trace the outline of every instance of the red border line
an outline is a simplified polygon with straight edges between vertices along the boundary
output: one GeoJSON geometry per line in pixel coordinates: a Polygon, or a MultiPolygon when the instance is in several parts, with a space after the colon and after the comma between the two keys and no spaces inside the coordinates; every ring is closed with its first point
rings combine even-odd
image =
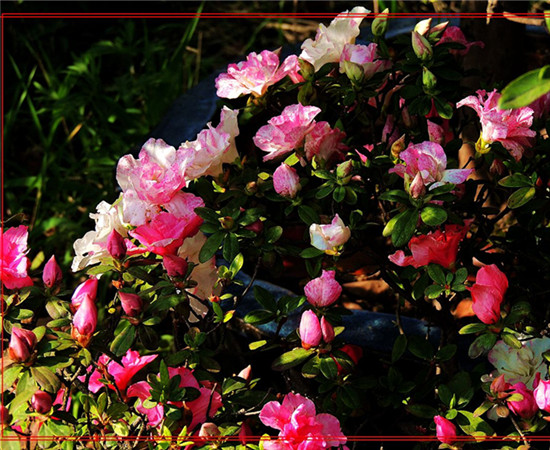
{"type": "MultiPolygon", "coordinates": [[[[310,18],[315,19],[334,18],[339,14],[349,18],[364,18],[371,19],[378,16],[396,19],[405,18],[427,19],[432,18],[448,19],[459,18],[499,19],[510,17],[545,19],[545,13],[511,13],[507,12],[483,13],[385,13],[375,14],[369,11],[368,15],[352,13],[256,13],[239,12],[213,13],[203,12],[201,13],[43,13],[1,13],[1,58],[2,62],[1,73],[1,131],[2,135],[0,188],[2,204],[4,206],[4,173],[3,169],[4,151],[4,19],[38,18],[45,19],[69,18],[98,19],[122,18],[126,19],[145,18],[174,19],[197,18],[205,19],[234,18],[259,19],[274,18],[310,18]]],[[[286,442],[276,436],[228,436],[210,437],[188,436],[184,437],[170,436],[21,436],[3,436],[6,425],[0,424],[0,441],[30,441],[34,442],[50,440],[57,441],[61,440],[99,442],[108,441],[175,442],[193,441],[197,443],[214,442],[247,442],[255,443],[268,440],[286,442]]],[[[304,440],[319,440],[325,438],[336,439],[345,437],[348,442],[436,442],[440,440],[434,435],[405,436],[391,435],[369,436],[365,435],[351,436],[321,436],[304,436],[304,440]]],[[[516,442],[523,440],[530,442],[549,442],[550,435],[516,436],[451,436],[454,442],[480,442],[495,441],[516,442]]],[[[4,220],[4,207],[1,209],[0,260],[2,260],[4,220]]],[[[1,341],[0,346],[3,355],[4,349],[4,332],[3,321],[0,325],[1,341]]],[[[4,361],[1,357],[1,382],[3,388],[4,380],[4,361]]],[[[4,392],[0,392],[0,403],[3,407],[4,392]]],[[[4,303],[0,301],[2,318],[4,313],[4,303]]],[[[0,293],[4,295],[4,286],[0,282],[0,293]]]]}

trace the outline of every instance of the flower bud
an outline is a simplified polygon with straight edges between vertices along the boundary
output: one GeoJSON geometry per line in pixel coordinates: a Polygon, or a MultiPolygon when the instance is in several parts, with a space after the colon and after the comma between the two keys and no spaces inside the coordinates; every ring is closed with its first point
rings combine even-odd
{"type": "Polygon", "coordinates": [[[305,80],[306,80],[312,77],[315,72],[315,69],[313,65],[307,61],[304,60],[300,58],[298,61],[299,61],[300,71],[300,73],[305,80]]]}
{"type": "Polygon", "coordinates": [[[525,384],[520,381],[512,386],[513,391],[510,393],[515,394],[520,394],[523,398],[517,401],[508,401],[508,406],[511,411],[518,416],[525,419],[528,419],[534,416],[538,410],[538,407],[536,403],[533,395],[533,391],[527,388],[525,384]]]}
{"type": "Polygon", "coordinates": [[[426,188],[420,172],[418,172],[415,176],[409,187],[409,192],[412,198],[418,198],[423,196],[426,192],[426,188]]]}
{"type": "Polygon", "coordinates": [[[282,163],[275,171],[273,175],[273,185],[276,192],[282,196],[292,198],[296,197],[297,193],[301,188],[300,179],[295,169],[284,163],[282,163]]]}
{"type": "Polygon", "coordinates": [[[52,256],[46,264],[43,271],[43,276],[42,278],[44,283],[48,288],[52,288],[54,286],[59,284],[62,280],[62,273],[61,269],[57,263],[55,258],[52,254],[52,256]]]}
{"type": "Polygon", "coordinates": [[[143,301],[139,295],[130,293],[122,292],[119,291],[119,295],[121,302],[122,307],[126,315],[130,317],[135,317],[141,313],[143,308],[143,301]]]}
{"type": "Polygon", "coordinates": [[[322,334],[323,339],[325,343],[329,343],[333,341],[335,334],[333,326],[326,320],[324,316],[321,319],[320,323],[322,334]]]}
{"type": "Polygon", "coordinates": [[[432,142],[434,142],[440,145],[443,145],[445,140],[445,133],[443,127],[427,119],[427,124],[429,139],[432,142]]]}
{"type": "Polygon", "coordinates": [[[419,34],[424,36],[429,30],[431,26],[432,19],[428,18],[417,23],[414,28],[413,31],[417,32],[419,34]]]}
{"type": "Polygon", "coordinates": [[[250,381],[251,377],[251,365],[249,365],[243,369],[239,372],[237,376],[246,380],[247,382],[250,381]]]}
{"type": "Polygon", "coordinates": [[[340,63],[343,70],[349,80],[357,84],[361,83],[364,78],[364,70],[361,65],[351,61],[344,60],[340,63]]]}
{"type": "Polygon", "coordinates": [[[318,346],[321,341],[322,336],[322,332],[319,320],[314,312],[310,310],[306,310],[302,315],[299,328],[299,332],[302,343],[303,348],[307,349],[318,346]]]}
{"type": "Polygon", "coordinates": [[[247,183],[244,189],[244,192],[248,195],[252,195],[256,194],[258,190],[258,186],[257,182],[253,181],[247,183]]]}
{"type": "Polygon", "coordinates": [[[399,159],[399,156],[401,152],[405,149],[405,135],[402,135],[401,137],[394,142],[391,146],[391,152],[392,156],[396,159],[399,159]]]}
{"type": "Polygon", "coordinates": [[[388,17],[389,11],[388,7],[379,14],[377,14],[371,25],[371,30],[373,35],[379,37],[383,36],[387,31],[389,23],[389,19],[388,17]]]}
{"type": "Polygon", "coordinates": [[[447,21],[438,24],[429,30],[429,35],[427,36],[431,39],[437,39],[445,30],[449,23],[449,21],[447,21]]]}
{"type": "Polygon", "coordinates": [[[171,277],[181,277],[187,275],[188,266],[188,262],[184,259],[175,255],[168,254],[163,257],[163,265],[167,273],[171,277]]]}
{"type": "Polygon", "coordinates": [[[313,279],[306,284],[304,288],[304,292],[306,295],[308,302],[314,306],[319,307],[325,307],[330,305],[336,301],[340,296],[342,291],[342,287],[335,279],[335,271],[327,271],[323,270],[321,277],[313,279]]]}
{"type": "Polygon", "coordinates": [[[534,395],[535,401],[539,409],[550,413],[550,381],[540,380],[540,381],[534,391],[534,395]]]}
{"type": "Polygon", "coordinates": [[[73,318],[73,322],[72,337],[84,347],[86,347],[96,328],[98,319],[97,312],[97,308],[93,300],[89,297],[85,297],[73,318]]]}
{"type": "Polygon", "coordinates": [[[78,309],[85,298],[89,298],[94,302],[97,294],[98,280],[95,278],[91,278],[86,281],[78,286],[75,290],[71,299],[71,304],[76,311],[78,309]]]}
{"type": "Polygon", "coordinates": [[[489,169],[489,172],[494,175],[502,175],[506,172],[506,168],[500,159],[496,158],[495,158],[492,163],[489,169]]]}
{"type": "Polygon", "coordinates": [[[224,230],[231,230],[233,227],[235,222],[234,219],[230,216],[226,216],[218,219],[224,230]]]}
{"type": "Polygon", "coordinates": [[[413,30],[412,35],[412,45],[414,52],[417,57],[423,61],[426,61],[431,59],[433,55],[433,50],[431,45],[424,36],[413,30]]]}
{"type": "Polygon", "coordinates": [[[251,224],[244,227],[247,230],[252,231],[257,235],[258,235],[262,232],[264,227],[263,222],[259,219],[257,220],[251,224]]]}
{"type": "Polygon", "coordinates": [[[352,160],[348,160],[338,165],[336,169],[336,174],[339,179],[343,179],[349,176],[351,173],[353,167],[353,163],[352,160]]]}
{"type": "Polygon", "coordinates": [[[200,429],[199,432],[199,437],[213,437],[218,436],[221,434],[219,429],[216,424],[209,422],[207,422],[202,424],[200,429]]]}
{"type": "Polygon", "coordinates": [[[126,255],[127,250],[125,242],[123,238],[114,228],[109,235],[107,242],[107,250],[110,255],[116,260],[122,260],[126,255]]]}
{"type": "Polygon", "coordinates": [[[37,390],[33,395],[31,399],[31,405],[36,412],[41,414],[45,414],[51,410],[52,404],[52,398],[48,393],[41,390],[37,390]]]}
{"type": "Polygon", "coordinates": [[[347,242],[351,236],[351,231],[344,223],[337,214],[336,214],[331,223],[326,225],[314,224],[311,225],[309,230],[310,234],[311,245],[316,248],[324,251],[328,254],[337,254],[337,248],[347,242]]]}
{"type": "Polygon", "coordinates": [[[251,438],[252,438],[253,434],[251,429],[247,422],[248,421],[243,421],[239,434],[239,439],[242,445],[244,446],[248,443],[253,442],[251,438]]]}
{"type": "Polygon", "coordinates": [[[424,90],[427,94],[428,93],[432,92],[435,87],[437,83],[437,79],[433,73],[425,67],[423,67],[422,82],[423,82],[424,90]]]}
{"type": "Polygon", "coordinates": [[[13,326],[11,332],[11,337],[8,349],[9,358],[16,362],[24,362],[28,360],[34,351],[37,341],[36,336],[33,331],[20,328],[13,326]]]}
{"type": "Polygon", "coordinates": [[[8,425],[10,422],[10,416],[8,408],[6,407],[2,404],[0,404],[0,424],[4,425],[8,425]]]}
{"type": "Polygon", "coordinates": [[[452,422],[447,419],[439,415],[434,417],[434,421],[436,425],[436,433],[437,437],[440,442],[448,444],[452,444],[455,440],[456,436],[456,426],[452,422]]]}

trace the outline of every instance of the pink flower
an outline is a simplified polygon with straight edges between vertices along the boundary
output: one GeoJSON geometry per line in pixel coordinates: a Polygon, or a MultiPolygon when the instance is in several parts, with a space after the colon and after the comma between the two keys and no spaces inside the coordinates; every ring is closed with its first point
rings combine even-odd
{"type": "Polygon", "coordinates": [[[441,38],[436,45],[443,43],[451,42],[455,42],[464,45],[466,48],[462,50],[455,49],[451,49],[448,51],[452,54],[459,55],[463,56],[467,54],[472,46],[478,46],[484,49],[484,43],[480,41],[468,42],[464,34],[460,28],[456,26],[448,26],[445,30],[441,38]]]}
{"type": "Polygon", "coordinates": [[[540,380],[534,391],[534,395],[535,401],[539,409],[550,413],[550,381],[540,380]]]}
{"type": "Polygon", "coordinates": [[[19,289],[33,285],[31,278],[26,274],[31,261],[26,257],[27,249],[28,227],[21,225],[15,228],[10,228],[5,231],[0,229],[0,238],[2,241],[2,252],[0,256],[0,279],[7,289],[19,289]]]}
{"type": "Polygon", "coordinates": [[[456,432],[457,434],[456,426],[452,422],[447,419],[439,415],[434,417],[434,421],[436,425],[436,433],[437,437],[440,442],[448,444],[452,444],[456,439],[456,432]]]}
{"type": "Polygon", "coordinates": [[[16,362],[24,362],[28,360],[36,347],[37,339],[33,331],[13,326],[11,332],[11,337],[8,348],[9,358],[16,362]]]}
{"type": "Polygon", "coordinates": [[[315,124],[314,128],[306,135],[304,148],[306,153],[306,157],[310,162],[315,156],[327,162],[338,161],[343,160],[348,147],[343,142],[347,134],[337,128],[332,129],[328,122],[322,121],[315,124]]]}
{"type": "MultiPolygon", "coordinates": [[[[157,357],[157,355],[150,355],[141,357],[137,351],[129,350],[121,360],[122,366],[115,361],[111,361],[106,355],[101,355],[99,359],[99,363],[106,367],[107,373],[114,378],[115,384],[122,393],[124,391],[135,374],[157,357]]],[[[92,393],[97,393],[104,385],[98,380],[104,376],[95,369],[90,378],[89,389],[92,393]]],[[[114,386],[109,384],[108,387],[114,390],[114,386]]],[[[84,382],[85,376],[78,378],[84,382]]]]}
{"type": "Polygon", "coordinates": [[[185,276],[187,272],[188,268],[188,263],[186,260],[175,255],[168,254],[163,256],[163,265],[167,273],[171,277],[178,277],[185,276]]]}
{"type": "Polygon", "coordinates": [[[344,223],[337,214],[336,214],[331,223],[326,225],[312,224],[309,229],[311,245],[316,248],[324,251],[328,254],[336,254],[338,247],[345,244],[351,236],[351,231],[344,223]]]}
{"type": "Polygon", "coordinates": [[[344,73],[345,69],[346,63],[350,62],[358,65],[362,68],[365,78],[369,79],[376,73],[387,70],[391,67],[392,63],[388,60],[380,59],[377,50],[378,46],[374,43],[367,45],[345,44],[340,59],[340,73],[344,73]]]}
{"type": "Polygon", "coordinates": [[[320,321],[320,327],[321,327],[323,342],[328,343],[332,342],[335,336],[334,328],[333,327],[331,323],[323,316],[320,321]]]}
{"type": "Polygon", "coordinates": [[[44,267],[42,279],[43,279],[44,285],[50,288],[61,283],[63,275],[61,269],[57,263],[54,255],[53,254],[44,267]]]}
{"type": "Polygon", "coordinates": [[[300,339],[301,339],[303,348],[307,349],[318,346],[320,344],[322,337],[322,331],[321,326],[319,320],[314,312],[310,310],[306,310],[302,315],[299,328],[300,339]]]}
{"type": "Polygon", "coordinates": [[[542,119],[547,118],[550,113],[550,91],[532,102],[529,106],[534,112],[533,116],[537,119],[542,119]]]}
{"type": "Polygon", "coordinates": [[[475,283],[470,289],[473,303],[472,308],[477,317],[484,323],[489,324],[495,324],[500,318],[500,307],[506,291],[508,287],[508,281],[506,275],[498,269],[496,265],[493,264],[480,268],[477,274],[475,283]]]}
{"type": "Polygon", "coordinates": [[[485,90],[477,90],[477,96],[469,96],[457,103],[456,108],[467,106],[475,110],[480,119],[482,130],[480,138],[476,144],[476,150],[481,153],[487,153],[490,149],[490,143],[499,142],[506,148],[513,158],[518,162],[521,158],[525,149],[532,146],[532,138],[536,136],[536,132],[530,129],[533,122],[533,110],[528,107],[524,107],[516,109],[502,110],[498,108],[498,101],[501,95],[495,90],[488,94],[485,90]]]}
{"type": "Polygon", "coordinates": [[[408,246],[411,251],[412,255],[407,257],[401,249],[388,257],[390,261],[397,265],[402,267],[411,265],[416,268],[424,267],[431,263],[439,264],[445,268],[449,268],[455,263],[459,244],[468,231],[470,226],[446,225],[443,232],[439,229],[426,235],[415,236],[409,241],[408,246]]]}
{"type": "Polygon", "coordinates": [[[310,281],[305,285],[304,290],[306,296],[309,303],[316,307],[325,307],[330,305],[336,301],[340,296],[342,291],[342,287],[335,279],[336,272],[323,270],[321,276],[310,281]]]}
{"type": "Polygon", "coordinates": [[[87,280],[79,285],[75,290],[72,296],[71,300],[71,304],[75,311],[79,308],[84,299],[89,298],[93,301],[95,301],[97,293],[98,286],[98,282],[97,278],[92,277],[87,280]]]}
{"type": "Polygon", "coordinates": [[[296,197],[297,193],[301,188],[299,176],[294,168],[284,163],[282,163],[275,171],[273,175],[273,185],[275,190],[279,195],[291,198],[296,197]]]}
{"type": "Polygon", "coordinates": [[[143,308],[143,301],[139,295],[130,293],[123,292],[119,291],[119,295],[122,307],[126,315],[130,317],[134,317],[140,314],[143,308]]]}
{"type": "Polygon", "coordinates": [[[428,184],[430,190],[442,185],[450,183],[457,184],[461,184],[465,181],[474,169],[454,169],[446,170],[447,162],[447,158],[443,149],[440,145],[434,142],[424,142],[416,145],[411,145],[405,150],[400,153],[399,158],[406,164],[398,164],[388,172],[392,173],[396,173],[404,179],[406,185],[413,198],[417,198],[425,194],[428,184]]]}
{"type": "Polygon", "coordinates": [[[162,421],[164,417],[164,409],[162,405],[158,404],[151,408],[146,408],[143,404],[145,400],[151,397],[150,391],[151,387],[146,381],[140,381],[128,387],[127,396],[130,397],[138,397],[140,401],[136,408],[138,412],[146,415],[148,419],[148,426],[154,428],[158,426],[162,421]]]}
{"type": "Polygon", "coordinates": [[[125,242],[123,238],[114,228],[109,235],[107,242],[107,250],[112,257],[117,260],[122,260],[126,256],[127,250],[125,242]]]}
{"type": "Polygon", "coordinates": [[[214,128],[209,122],[206,129],[202,130],[197,136],[195,141],[189,141],[182,143],[178,149],[178,153],[184,161],[185,171],[185,176],[187,180],[193,180],[203,176],[210,176],[217,177],[223,173],[223,164],[231,164],[239,157],[235,143],[235,137],[239,135],[239,131],[237,118],[238,114],[238,110],[232,110],[224,106],[220,114],[220,124],[214,128]]]}
{"type": "Polygon", "coordinates": [[[201,218],[188,222],[178,218],[173,214],[166,212],[162,212],[153,218],[150,223],[138,227],[132,231],[130,231],[130,235],[138,239],[149,251],[159,255],[175,254],[177,250],[182,244],[184,239],[195,234],[202,222],[201,218]]]}
{"type": "Polygon", "coordinates": [[[98,315],[97,308],[94,301],[91,297],[85,297],[74,315],[73,320],[72,337],[80,343],[85,348],[95,331],[97,325],[98,315]]]}
{"type": "Polygon", "coordinates": [[[161,139],[156,140],[151,138],[145,143],[140,152],[138,161],[131,155],[124,156],[118,161],[116,178],[124,194],[124,220],[133,225],[141,225],[145,220],[146,205],[159,205],[168,203],[179,190],[186,185],[185,173],[184,156],[181,152],[177,152],[175,148],[167,144],[161,139]]]}
{"type": "Polygon", "coordinates": [[[259,417],[263,424],[280,431],[276,441],[263,441],[265,450],[278,450],[282,449],[289,450],[321,450],[330,447],[344,445],[348,439],[342,433],[338,419],[330,414],[316,414],[316,408],[312,401],[298,394],[288,393],[282,403],[274,401],[268,402],[262,409],[259,417]]]}
{"type": "Polygon", "coordinates": [[[301,45],[302,51],[299,57],[313,65],[316,73],[323,65],[329,63],[335,63],[340,61],[340,57],[345,45],[355,43],[355,39],[360,33],[359,27],[362,21],[367,15],[369,11],[362,7],[355,7],[350,12],[346,11],[340,14],[332,21],[327,28],[324,24],[320,24],[314,40],[308,39],[301,45]]]}
{"type": "Polygon", "coordinates": [[[445,143],[445,133],[443,129],[441,126],[427,119],[427,123],[429,138],[430,141],[442,145],[445,143]]]}
{"type": "Polygon", "coordinates": [[[31,405],[36,412],[40,414],[44,414],[50,411],[52,404],[52,398],[48,393],[41,390],[37,390],[33,395],[31,399],[31,405]]]}
{"type": "Polygon", "coordinates": [[[267,125],[260,128],[253,139],[256,146],[262,150],[269,153],[263,159],[263,161],[271,160],[288,153],[302,146],[306,135],[310,133],[314,127],[315,122],[312,120],[322,111],[318,108],[313,106],[303,106],[300,104],[294,104],[286,107],[279,116],[274,117],[269,120],[267,125]]]}
{"type": "Polygon", "coordinates": [[[258,54],[253,52],[248,55],[246,61],[242,61],[236,64],[229,64],[227,72],[218,76],[215,81],[218,97],[232,99],[237,98],[242,95],[253,94],[256,96],[260,96],[264,94],[268,87],[276,83],[288,75],[294,80],[299,80],[298,72],[299,68],[298,59],[296,55],[290,55],[279,67],[279,57],[278,53],[265,50],[258,54]]]}
{"type": "Polygon", "coordinates": [[[520,382],[515,384],[511,388],[513,389],[510,394],[519,394],[523,396],[523,400],[513,401],[508,401],[508,406],[511,411],[515,414],[522,418],[527,419],[531,418],[537,413],[538,407],[534,397],[533,391],[527,388],[525,384],[520,382]]]}
{"type": "Polygon", "coordinates": [[[210,417],[214,416],[218,410],[222,405],[221,395],[219,393],[204,387],[199,388],[200,397],[192,401],[185,402],[187,408],[191,410],[193,415],[192,420],[189,426],[189,429],[193,429],[199,424],[203,423],[210,417]]]}

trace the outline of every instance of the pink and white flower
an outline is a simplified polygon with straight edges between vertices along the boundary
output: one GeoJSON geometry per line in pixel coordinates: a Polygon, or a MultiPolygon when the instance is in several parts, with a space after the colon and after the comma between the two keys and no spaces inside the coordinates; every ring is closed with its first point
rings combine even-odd
{"type": "Polygon", "coordinates": [[[27,251],[28,227],[21,225],[15,228],[10,228],[5,231],[0,229],[0,236],[2,248],[2,252],[0,258],[0,280],[7,289],[19,289],[33,285],[32,279],[28,276],[27,271],[30,265],[30,262],[26,255],[27,251]]]}
{"type": "Polygon", "coordinates": [[[535,401],[539,409],[550,413],[550,381],[544,380],[540,380],[537,386],[534,391],[534,395],[535,401]]]}
{"type": "Polygon", "coordinates": [[[310,281],[305,285],[304,290],[306,296],[309,303],[317,307],[325,307],[330,305],[337,301],[340,296],[342,291],[342,287],[335,279],[336,271],[331,271],[323,270],[321,276],[310,281]]]}
{"type": "Polygon", "coordinates": [[[304,147],[307,160],[311,161],[315,156],[327,162],[340,161],[345,158],[345,153],[349,148],[342,142],[346,137],[346,133],[336,128],[332,129],[327,121],[316,122],[312,130],[306,135],[304,147]]]}
{"type": "Polygon", "coordinates": [[[215,81],[218,97],[232,99],[237,98],[242,95],[252,94],[256,96],[260,96],[264,94],[269,86],[273,85],[288,75],[295,82],[299,82],[301,78],[298,73],[299,69],[298,59],[296,55],[292,55],[286,58],[280,66],[279,53],[265,50],[258,54],[253,52],[248,55],[246,61],[242,61],[236,64],[229,64],[227,72],[218,76],[215,81]]]}
{"type": "Polygon", "coordinates": [[[532,147],[532,138],[536,137],[536,132],[530,129],[533,122],[533,110],[528,107],[523,107],[515,109],[502,110],[498,108],[498,101],[501,95],[495,90],[489,93],[484,90],[477,90],[477,96],[469,96],[457,103],[456,108],[467,106],[475,110],[480,119],[482,130],[480,138],[476,144],[476,150],[481,153],[487,153],[490,149],[490,145],[495,142],[500,142],[508,151],[516,161],[520,161],[525,149],[532,147]]]}
{"type": "Polygon", "coordinates": [[[362,7],[355,7],[350,12],[346,11],[340,14],[332,21],[328,27],[323,24],[319,25],[315,39],[307,39],[302,45],[302,52],[299,57],[313,65],[316,72],[324,65],[328,63],[336,63],[340,61],[340,58],[346,44],[354,44],[356,39],[360,33],[359,27],[362,21],[370,11],[362,7]]]}
{"type": "Polygon", "coordinates": [[[273,172],[273,183],[274,189],[279,195],[293,199],[301,188],[299,176],[294,168],[282,162],[281,165],[273,172]]]}
{"type": "Polygon", "coordinates": [[[331,223],[326,225],[316,224],[312,224],[309,229],[311,245],[316,248],[324,251],[328,254],[335,254],[340,246],[345,244],[351,236],[351,231],[344,223],[337,213],[331,223]]]}
{"type": "Polygon", "coordinates": [[[450,183],[459,184],[465,182],[469,175],[472,173],[473,169],[446,169],[447,163],[447,158],[442,146],[434,142],[423,142],[419,144],[411,145],[399,154],[399,157],[405,164],[398,164],[388,172],[395,173],[404,178],[405,184],[413,198],[417,198],[425,194],[427,186],[431,190],[439,186],[450,183]]]}
{"type": "Polygon", "coordinates": [[[362,68],[365,78],[370,79],[376,73],[388,70],[392,64],[389,60],[380,59],[377,51],[378,47],[376,43],[372,43],[368,45],[345,44],[340,59],[340,65],[339,69],[341,74],[345,72],[346,63],[351,63],[356,64],[362,68]]]}
{"type": "Polygon", "coordinates": [[[279,430],[278,440],[262,441],[265,450],[320,450],[345,444],[347,439],[342,433],[338,419],[330,414],[317,414],[314,403],[309,399],[298,394],[289,393],[284,398],[282,404],[276,401],[268,402],[262,409],[259,417],[263,424],[272,428],[279,430]]]}
{"type": "Polygon", "coordinates": [[[253,139],[255,145],[262,150],[269,153],[263,159],[263,161],[271,160],[288,153],[302,146],[306,135],[310,133],[315,125],[314,118],[322,111],[318,108],[313,106],[303,106],[300,104],[294,104],[286,107],[279,116],[274,117],[269,120],[267,125],[260,128],[253,139]]]}
{"type": "Polygon", "coordinates": [[[442,36],[436,45],[449,42],[453,42],[461,44],[467,48],[461,50],[455,49],[450,49],[449,51],[451,54],[463,56],[467,54],[472,46],[478,46],[483,49],[485,45],[482,41],[475,41],[471,42],[467,41],[465,36],[460,27],[454,26],[448,26],[445,30],[442,36]]]}

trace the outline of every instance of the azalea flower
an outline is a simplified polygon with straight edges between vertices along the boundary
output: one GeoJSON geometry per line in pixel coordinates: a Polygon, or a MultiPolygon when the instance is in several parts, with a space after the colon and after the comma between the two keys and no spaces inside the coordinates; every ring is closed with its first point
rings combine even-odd
{"type": "Polygon", "coordinates": [[[311,347],[315,347],[319,345],[321,341],[322,337],[322,331],[320,323],[318,318],[316,314],[311,310],[307,310],[302,314],[299,329],[300,338],[302,343],[302,347],[306,349],[310,349],[311,347]]]}
{"type": "Polygon", "coordinates": [[[442,146],[434,142],[424,142],[414,145],[410,144],[408,148],[399,153],[399,157],[405,164],[398,164],[388,172],[392,173],[396,173],[404,179],[410,193],[413,198],[417,198],[425,194],[427,186],[431,190],[439,186],[450,183],[459,184],[465,182],[469,175],[472,173],[473,169],[446,169],[447,163],[447,158],[442,146]]]}
{"type": "Polygon", "coordinates": [[[469,225],[464,226],[454,225],[445,225],[444,231],[438,229],[425,235],[415,236],[409,241],[408,246],[411,252],[411,256],[405,256],[404,251],[400,250],[388,257],[390,261],[397,265],[402,267],[411,265],[415,268],[424,267],[431,263],[439,264],[445,268],[449,268],[455,263],[460,243],[468,231],[469,225]]]}
{"type": "Polygon", "coordinates": [[[30,265],[30,262],[26,255],[27,251],[28,227],[21,225],[15,228],[10,228],[6,230],[0,230],[0,236],[2,248],[2,252],[0,258],[0,280],[7,289],[19,289],[33,285],[32,279],[28,276],[27,271],[30,265]]]}
{"type": "Polygon", "coordinates": [[[478,46],[483,49],[485,45],[482,41],[475,41],[471,42],[467,41],[465,36],[460,27],[454,26],[448,26],[439,40],[436,45],[449,42],[455,42],[463,45],[467,48],[461,50],[457,49],[450,49],[449,51],[451,54],[463,56],[467,54],[472,46],[478,46]]]}
{"type": "Polygon", "coordinates": [[[345,158],[345,153],[349,148],[342,142],[346,137],[345,133],[337,128],[331,128],[328,122],[323,121],[316,123],[312,130],[306,135],[304,147],[307,160],[311,161],[315,156],[327,162],[331,162],[335,160],[340,161],[345,158]]]}
{"type": "Polygon", "coordinates": [[[255,145],[262,150],[269,153],[263,157],[263,161],[271,160],[288,153],[302,146],[307,135],[311,132],[315,125],[313,118],[322,111],[318,108],[313,106],[303,106],[300,104],[294,104],[286,107],[279,116],[274,117],[269,120],[267,125],[260,128],[253,139],[255,145]]]}
{"type": "Polygon", "coordinates": [[[331,223],[326,225],[312,224],[309,229],[311,245],[316,248],[324,251],[328,254],[336,254],[339,247],[347,242],[351,236],[351,231],[344,223],[337,213],[331,223]]]}
{"type": "Polygon", "coordinates": [[[388,60],[380,59],[378,52],[378,47],[376,43],[372,43],[368,45],[345,44],[339,62],[340,64],[339,69],[340,73],[344,73],[348,63],[356,64],[361,68],[366,79],[370,79],[376,73],[391,69],[392,62],[388,60]]]}
{"type": "Polygon", "coordinates": [[[323,270],[321,276],[310,281],[305,285],[304,290],[308,302],[314,306],[319,307],[325,307],[330,305],[336,301],[340,296],[342,291],[342,287],[335,279],[335,271],[331,271],[323,270]]]}
{"type": "Polygon", "coordinates": [[[272,428],[279,430],[278,440],[262,441],[265,450],[321,450],[333,446],[345,445],[347,439],[342,433],[338,419],[331,414],[317,414],[314,402],[299,394],[288,393],[284,398],[282,404],[276,401],[268,402],[262,409],[259,417],[263,424],[272,428]]]}
{"type": "Polygon", "coordinates": [[[296,197],[297,193],[301,188],[300,179],[295,169],[284,163],[283,163],[273,172],[273,183],[274,189],[279,195],[290,198],[296,197]]]}
{"type": "Polygon", "coordinates": [[[354,44],[356,39],[360,33],[359,27],[362,21],[370,11],[362,7],[355,7],[350,12],[346,11],[340,14],[332,21],[328,27],[323,24],[319,25],[315,39],[307,39],[302,45],[302,52],[299,58],[313,65],[316,73],[324,64],[339,62],[342,53],[346,44],[354,44]]]}
{"type": "Polygon", "coordinates": [[[253,52],[248,55],[246,61],[242,61],[236,64],[229,64],[227,72],[218,76],[215,81],[218,97],[232,99],[237,98],[242,95],[252,94],[256,96],[260,96],[264,94],[268,87],[276,83],[288,75],[295,83],[301,81],[301,77],[298,73],[299,69],[298,59],[296,55],[292,55],[286,58],[283,63],[279,66],[279,54],[276,52],[265,50],[258,54],[253,52]]]}
{"type": "Polygon", "coordinates": [[[536,132],[530,129],[533,122],[533,110],[528,107],[523,107],[515,109],[502,110],[498,108],[498,101],[501,95],[495,90],[488,94],[485,90],[477,90],[477,96],[469,96],[457,103],[456,108],[467,106],[475,110],[479,117],[481,122],[482,131],[479,139],[476,144],[476,150],[480,153],[487,153],[490,149],[490,145],[495,142],[501,143],[516,161],[520,160],[526,148],[532,147],[532,138],[536,136],[536,132]]]}
{"type": "Polygon", "coordinates": [[[489,324],[495,324],[500,318],[500,307],[506,291],[508,287],[508,281],[506,275],[498,269],[496,265],[493,264],[480,268],[476,276],[476,282],[470,289],[472,296],[472,308],[477,317],[484,323],[489,324]]]}
{"type": "Polygon", "coordinates": [[[13,326],[11,332],[11,336],[8,348],[8,354],[11,360],[18,362],[24,362],[28,360],[36,347],[37,341],[36,336],[32,330],[28,330],[13,326]]]}
{"type": "Polygon", "coordinates": [[[440,442],[448,444],[452,444],[456,439],[456,435],[457,431],[456,426],[452,422],[445,418],[438,415],[434,417],[434,421],[436,425],[436,436],[440,442]]]}

